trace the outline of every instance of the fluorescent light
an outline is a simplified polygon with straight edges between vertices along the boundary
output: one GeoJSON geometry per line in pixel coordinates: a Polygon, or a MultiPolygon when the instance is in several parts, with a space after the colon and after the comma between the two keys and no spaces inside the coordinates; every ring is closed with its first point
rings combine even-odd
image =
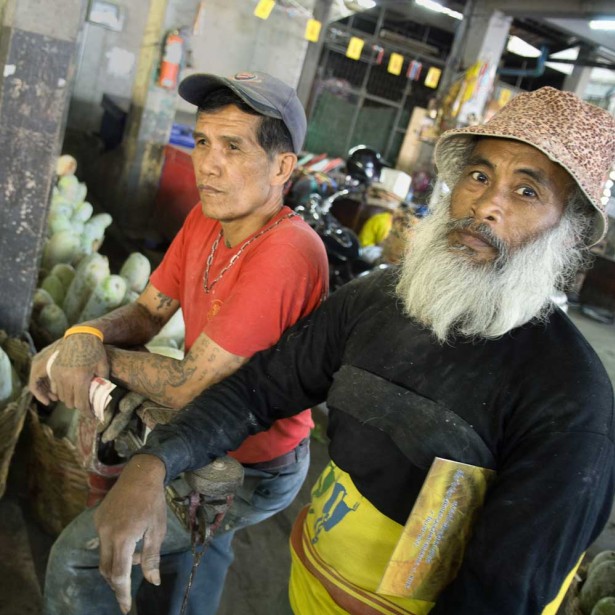
{"type": "Polygon", "coordinates": [[[615,30],[615,19],[605,19],[603,20],[591,20],[589,23],[590,29],[597,30],[615,30]]]}
{"type": "Polygon", "coordinates": [[[514,54],[525,57],[538,57],[541,55],[541,51],[517,36],[513,35],[509,37],[507,45],[507,51],[514,54]]]}
{"type": "Polygon", "coordinates": [[[345,7],[350,10],[354,12],[360,12],[374,8],[378,3],[374,0],[343,0],[345,7]]]}
{"type": "MultiPolygon", "coordinates": [[[[550,60],[570,60],[574,61],[578,58],[580,47],[575,47],[568,48],[552,54],[549,57],[550,60]]],[[[571,75],[574,69],[575,65],[571,63],[562,63],[549,61],[544,64],[552,69],[563,73],[567,75],[571,75]]]]}
{"type": "Polygon", "coordinates": [[[447,15],[448,16],[459,20],[463,20],[463,14],[448,8],[441,4],[433,0],[414,0],[417,5],[430,10],[447,15]]]}
{"type": "Polygon", "coordinates": [[[574,47],[568,48],[552,54],[548,57],[551,59],[560,60],[575,60],[578,58],[580,47],[574,47]]]}
{"type": "Polygon", "coordinates": [[[568,75],[571,75],[574,69],[574,64],[568,64],[553,62],[545,62],[545,66],[568,75]]]}

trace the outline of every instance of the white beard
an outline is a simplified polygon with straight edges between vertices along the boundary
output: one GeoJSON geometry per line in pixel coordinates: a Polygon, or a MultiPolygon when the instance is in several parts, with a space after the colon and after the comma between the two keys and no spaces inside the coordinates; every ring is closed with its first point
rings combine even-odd
{"type": "Polygon", "coordinates": [[[554,308],[550,297],[569,280],[583,260],[583,250],[574,247],[579,237],[573,214],[565,214],[558,225],[521,247],[500,256],[493,263],[481,264],[471,261],[462,250],[453,250],[447,241],[452,222],[450,215],[450,194],[444,196],[429,215],[412,229],[402,266],[400,279],[396,289],[397,296],[402,300],[405,313],[429,328],[442,343],[456,334],[472,338],[497,338],[533,319],[545,320],[554,308]]]}

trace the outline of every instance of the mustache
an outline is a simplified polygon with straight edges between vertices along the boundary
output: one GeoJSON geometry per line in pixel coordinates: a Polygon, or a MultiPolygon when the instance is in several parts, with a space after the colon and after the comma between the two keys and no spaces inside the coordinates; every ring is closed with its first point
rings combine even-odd
{"type": "Polygon", "coordinates": [[[507,260],[509,256],[509,249],[506,243],[494,233],[492,229],[486,223],[477,223],[472,217],[467,217],[455,220],[449,220],[447,223],[447,232],[457,230],[468,231],[477,236],[483,241],[495,249],[498,253],[498,260],[501,264],[507,260]]]}

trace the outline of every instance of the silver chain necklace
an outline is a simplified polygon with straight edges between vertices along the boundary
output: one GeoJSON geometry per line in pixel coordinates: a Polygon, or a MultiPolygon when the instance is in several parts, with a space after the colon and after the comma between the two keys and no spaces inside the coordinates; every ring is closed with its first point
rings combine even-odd
{"type": "Polygon", "coordinates": [[[268,227],[262,230],[245,242],[235,254],[231,258],[227,265],[221,271],[215,279],[209,285],[209,274],[218,245],[223,236],[223,230],[221,229],[212,246],[211,250],[206,262],[206,266],[203,277],[203,288],[208,295],[214,286],[233,265],[236,262],[247,246],[263,235],[277,226],[283,221],[292,217],[298,217],[298,214],[292,212],[284,216],[268,227]]]}

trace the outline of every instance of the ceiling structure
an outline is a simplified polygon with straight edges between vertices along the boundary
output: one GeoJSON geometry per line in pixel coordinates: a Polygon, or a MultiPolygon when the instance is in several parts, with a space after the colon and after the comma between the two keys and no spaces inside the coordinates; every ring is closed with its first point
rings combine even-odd
{"type": "MultiPolygon", "coordinates": [[[[615,31],[590,30],[589,23],[591,19],[615,18],[615,1],[606,0],[436,0],[444,7],[462,14],[467,11],[471,2],[475,10],[488,11],[498,10],[513,18],[510,34],[515,35],[539,50],[546,46],[549,55],[576,47],[591,49],[590,58],[583,60],[576,60],[577,64],[596,62],[602,63],[609,70],[601,71],[601,78],[615,81],[615,31]]],[[[415,0],[375,0],[379,5],[383,5],[389,15],[395,15],[395,31],[412,40],[418,40],[436,47],[436,56],[444,48],[446,54],[450,49],[452,38],[460,23],[459,19],[419,6],[415,0]]],[[[561,88],[567,74],[546,66],[544,74],[521,83],[520,79],[504,79],[525,89],[532,89],[546,84],[561,88]]],[[[502,59],[502,66],[513,69],[532,69],[538,60],[506,52],[502,59]]],[[[560,70],[566,70],[566,61],[559,65],[560,70]]],[[[568,59],[567,66],[572,67],[575,61],[568,59]]]]}
{"type": "MultiPolygon", "coordinates": [[[[563,40],[567,38],[606,48],[615,54],[615,31],[602,31],[589,29],[589,20],[610,17],[615,20],[615,2],[611,0],[596,1],[566,0],[483,0],[475,3],[491,10],[498,10],[513,17],[518,24],[529,23],[537,24],[542,23],[545,29],[546,42],[551,42],[552,37],[563,40]]],[[[452,32],[457,28],[459,21],[446,15],[432,11],[417,5],[414,0],[378,0],[378,4],[384,5],[387,9],[396,13],[405,19],[422,21],[436,27],[452,32]]],[[[450,9],[463,13],[466,8],[467,0],[439,0],[440,4],[450,9]]]]}

